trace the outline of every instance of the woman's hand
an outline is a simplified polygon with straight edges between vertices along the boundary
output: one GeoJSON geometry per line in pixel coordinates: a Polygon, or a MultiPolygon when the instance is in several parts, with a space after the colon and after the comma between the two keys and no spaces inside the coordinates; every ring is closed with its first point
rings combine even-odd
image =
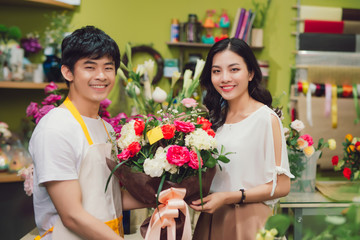
{"type": "Polygon", "coordinates": [[[201,199],[194,201],[190,205],[191,208],[195,210],[212,214],[213,213],[220,207],[225,204],[226,204],[227,194],[226,192],[215,192],[217,193],[213,193],[203,198],[203,202],[204,204],[202,207],[201,203],[201,199]]]}

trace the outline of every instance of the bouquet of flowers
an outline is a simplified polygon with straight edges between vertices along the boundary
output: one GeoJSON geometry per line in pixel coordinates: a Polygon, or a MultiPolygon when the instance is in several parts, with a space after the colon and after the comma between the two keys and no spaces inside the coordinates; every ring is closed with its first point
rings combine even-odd
{"type": "MultiPolygon", "coordinates": [[[[327,147],[331,150],[334,150],[336,147],[336,143],[334,139],[329,139],[326,143],[323,138],[320,138],[317,147],[314,147],[314,142],[312,137],[308,134],[300,135],[300,133],[305,127],[302,121],[298,120],[295,120],[289,124],[290,129],[284,128],[284,132],[288,151],[288,155],[291,173],[295,176],[295,179],[301,176],[301,174],[305,168],[303,161],[304,156],[308,159],[316,153],[314,152],[320,151],[322,148],[327,147]]],[[[320,159],[321,155],[321,152],[318,152],[320,159]]]]}
{"type": "Polygon", "coordinates": [[[360,179],[360,138],[358,137],[354,137],[350,134],[345,135],[345,142],[342,144],[344,148],[343,154],[343,158],[341,159],[340,160],[338,156],[333,156],[332,159],[332,165],[334,166],[334,170],[337,171],[342,171],[344,177],[351,181],[360,179]]]}
{"type": "MultiPolygon", "coordinates": [[[[175,96],[173,88],[180,77],[180,73],[175,73],[172,78],[171,89],[168,94],[158,86],[153,90],[152,82],[153,74],[153,63],[150,59],[133,70],[131,59],[131,48],[127,44],[126,51],[129,61],[126,67],[122,62],[118,74],[124,83],[127,95],[133,100],[135,110],[130,118],[118,120],[114,128],[121,124],[121,129],[116,142],[118,151],[116,163],[108,158],[108,166],[112,169],[112,173],[118,177],[123,186],[137,199],[146,204],[156,204],[162,217],[161,209],[164,204],[161,200],[162,193],[170,189],[185,189],[186,193],[182,197],[188,203],[196,199],[201,199],[208,194],[215,171],[216,164],[220,162],[227,163],[229,160],[224,148],[218,151],[214,132],[211,128],[212,124],[206,119],[206,111],[200,109],[196,100],[192,97],[199,84],[199,78],[204,66],[204,60],[198,60],[194,74],[190,69],[185,70],[182,89],[175,96]],[[129,77],[125,77],[125,70],[129,77]]],[[[152,230],[150,226],[148,232],[152,230]]]]}

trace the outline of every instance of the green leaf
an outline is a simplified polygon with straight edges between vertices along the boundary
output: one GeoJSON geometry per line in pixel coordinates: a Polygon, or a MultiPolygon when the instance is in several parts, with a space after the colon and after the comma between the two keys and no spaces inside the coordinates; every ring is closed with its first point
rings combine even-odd
{"type": "Polygon", "coordinates": [[[214,157],[210,156],[205,163],[205,166],[209,168],[211,168],[215,167],[217,161],[216,160],[214,157]]]}
{"type": "Polygon", "coordinates": [[[270,230],[274,228],[277,229],[278,233],[277,236],[284,236],[286,232],[289,227],[291,222],[289,216],[281,214],[275,214],[277,215],[270,216],[267,221],[265,225],[265,229],[270,230]]]}
{"type": "Polygon", "coordinates": [[[198,174],[199,178],[199,187],[200,187],[199,191],[201,202],[202,207],[203,205],[203,200],[202,185],[202,172],[201,159],[200,157],[201,155],[198,149],[195,146],[195,150],[197,154],[198,158],[198,162],[199,166],[198,170],[199,176],[198,174]]]}
{"type": "Polygon", "coordinates": [[[111,178],[115,171],[122,165],[126,162],[128,162],[128,160],[121,162],[119,162],[111,172],[108,178],[106,183],[105,192],[107,191],[107,188],[111,178]]]}
{"type": "Polygon", "coordinates": [[[229,158],[228,158],[224,155],[220,155],[218,158],[219,161],[226,163],[230,162],[229,158]]]}
{"type": "Polygon", "coordinates": [[[161,180],[157,191],[156,202],[156,206],[159,212],[158,206],[159,202],[159,200],[158,202],[159,198],[159,195],[162,190],[166,175],[167,174],[163,174],[161,178],[161,180]]]}

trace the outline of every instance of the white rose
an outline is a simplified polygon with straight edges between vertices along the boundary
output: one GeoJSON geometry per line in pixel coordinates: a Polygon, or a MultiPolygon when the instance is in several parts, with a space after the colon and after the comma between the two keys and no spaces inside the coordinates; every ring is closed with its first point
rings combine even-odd
{"type": "Polygon", "coordinates": [[[294,129],[298,132],[302,131],[305,127],[302,121],[298,120],[294,120],[291,124],[290,127],[294,129]]]}

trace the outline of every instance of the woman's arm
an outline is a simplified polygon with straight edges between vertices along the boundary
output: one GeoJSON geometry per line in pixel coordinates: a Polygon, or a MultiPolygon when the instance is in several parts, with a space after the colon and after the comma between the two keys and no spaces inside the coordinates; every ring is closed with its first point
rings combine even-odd
{"type": "Polygon", "coordinates": [[[109,239],[107,240],[124,239],[119,236],[109,227],[104,223],[98,219],[93,216],[84,209],[82,205],[82,198],[80,185],[78,180],[69,180],[65,181],[53,181],[44,183],[45,186],[56,208],[65,227],[66,227],[77,234],[86,239],[109,239]]]}
{"type": "MultiPolygon", "coordinates": [[[[283,174],[277,176],[277,185],[273,196],[271,196],[271,192],[273,187],[273,181],[265,184],[260,185],[245,191],[246,197],[244,203],[260,202],[273,199],[278,198],[285,196],[289,193],[290,189],[290,178],[283,174]]],[[[212,214],[216,209],[225,204],[232,204],[239,203],[242,197],[242,191],[237,191],[235,192],[220,192],[214,193],[208,196],[203,199],[204,205],[205,206],[201,206],[201,200],[196,200],[190,205],[194,210],[207,212],[212,214]]],[[[276,116],[271,115],[271,120],[272,124],[274,147],[276,167],[281,165],[281,156],[282,140],[280,125],[276,116]]]]}
{"type": "Polygon", "coordinates": [[[129,210],[143,208],[155,207],[155,204],[145,204],[141,202],[136,199],[126,190],[121,190],[122,202],[123,210],[129,210]]]}

